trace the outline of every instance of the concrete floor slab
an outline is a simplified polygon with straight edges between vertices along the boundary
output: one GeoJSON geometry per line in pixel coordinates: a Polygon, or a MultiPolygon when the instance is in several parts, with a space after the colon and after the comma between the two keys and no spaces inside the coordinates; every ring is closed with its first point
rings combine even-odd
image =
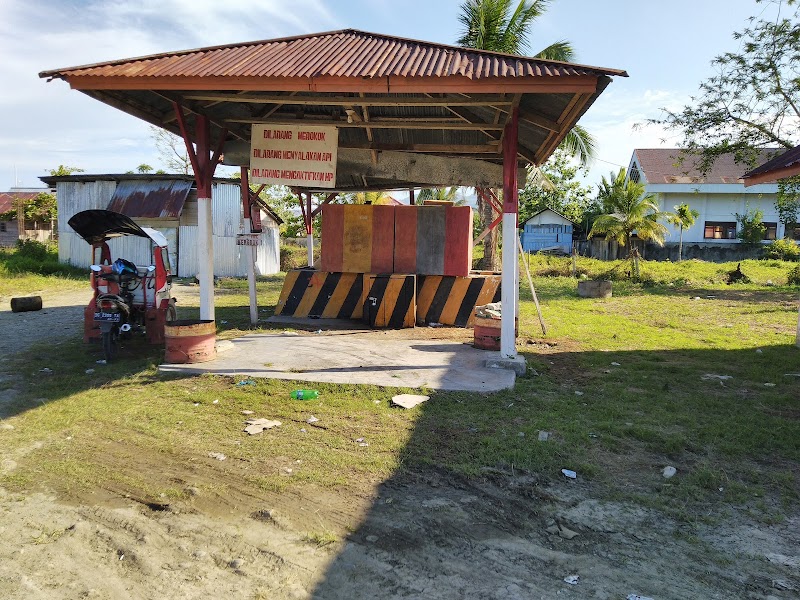
{"type": "Polygon", "coordinates": [[[462,342],[442,340],[396,339],[387,337],[376,331],[328,331],[321,334],[254,334],[231,340],[232,347],[211,362],[181,365],[164,364],[159,367],[161,372],[195,374],[206,373],[307,381],[434,389],[452,391],[492,392],[513,387],[516,376],[512,370],[485,367],[486,360],[500,353],[480,350],[462,342]]]}

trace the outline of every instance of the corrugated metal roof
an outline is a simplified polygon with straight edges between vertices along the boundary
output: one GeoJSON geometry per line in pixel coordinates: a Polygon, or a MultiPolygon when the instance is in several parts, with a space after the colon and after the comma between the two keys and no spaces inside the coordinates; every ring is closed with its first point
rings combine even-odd
{"type": "Polygon", "coordinates": [[[16,199],[23,199],[27,201],[31,200],[39,194],[39,192],[0,192],[0,214],[5,213],[15,208],[16,199]]]}
{"type": "Polygon", "coordinates": [[[780,171],[783,177],[787,177],[796,174],[800,173],[800,146],[797,146],[782,153],[745,174],[744,178],[750,178],[758,176],[767,176],[772,172],[780,171]],[[791,169],[792,173],[787,172],[791,169]]]}
{"type": "MultiPolygon", "coordinates": [[[[673,183],[739,183],[744,174],[747,167],[740,163],[735,162],[733,153],[719,156],[708,173],[704,174],[697,169],[698,159],[691,155],[683,154],[682,149],[638,149],[634,150],[635,155],[648,183],[654,184],[673,183]]],[[[765,149],[760,151],[761,160],[765,160],[776,153],[776,149],[765,149]]]]}
{"type": "Polygon", "coordinates": [[[178,180],[171,181],[120,181],[108,206],[108,210],[120,213],[133,218],[150,218],[179,219],[185,202],[192,185],[192,181],[178,180]]]}
{"type": "Polygon", "coordinates": [[[578,76],[591,75],[627,75],[626,71],[565,63],[463,48],[349,29],[338,31],[172,52],[42,72],[40,77],[81,76],[137,78],[203,77],[309,78],[314,77],[369,78],[401,77],[405,78],[462,76],[470,79],[578,76]]]}

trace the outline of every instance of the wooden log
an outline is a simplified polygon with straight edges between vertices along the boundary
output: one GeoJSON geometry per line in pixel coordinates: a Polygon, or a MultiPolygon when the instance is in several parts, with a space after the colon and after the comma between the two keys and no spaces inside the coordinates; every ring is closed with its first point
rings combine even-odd
{"type": "Polygon", "coordinates": [[[30,296],[26,297],[11,298],[11,306],[12,312],[18,312],[37,311],[42,309],[42,300],[41,296],[30,296]]]}

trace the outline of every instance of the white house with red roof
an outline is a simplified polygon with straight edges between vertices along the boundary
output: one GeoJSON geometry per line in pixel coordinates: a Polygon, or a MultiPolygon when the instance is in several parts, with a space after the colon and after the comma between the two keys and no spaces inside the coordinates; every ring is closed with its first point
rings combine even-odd
{"type": "MultiPolygon", "coordinates": [[[[676,206],[685,203],[700,213],[694,225],[683,230],[684,257],[689,244],[705,247],[736,245],[740,243],[737,237],[739,226],[736,215],[759,209],[763,212],[762,220],[766,228],[764,240],[772,240],[784,237],[784,226],[779,221],[775,203],[778,188],[776,183],[767,183],[745,187],[743,176],[748,169],[747,165],[737,164],[731,155],[725,155],[718,158],[710,171],[704,174],[696,168],[697,158],[685,155],[681,159],[681,149],[635,149],[628,167],[628,179],[644,184],[646,192],[656,195],[661,211],[674,212],[676,206]]],[[[666,223],[670,233],[665,244],[677,244],[679,240],[679,228],[666,223]]],[[[763,150],[762,163],[779,150],[763,150]]],[[[800,239],[800,230],[795,230],[791,235],[796,239],[800,239]]]]}

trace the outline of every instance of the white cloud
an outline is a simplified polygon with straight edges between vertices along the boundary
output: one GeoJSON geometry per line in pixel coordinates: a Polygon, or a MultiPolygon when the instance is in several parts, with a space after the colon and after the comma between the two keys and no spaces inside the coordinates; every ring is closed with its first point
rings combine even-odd
{"type": "Polygon", "coordinates": [[[156,163],[156,152],[144,122],[71,90],[61,80],[48,83],[38,77],[40,71],[175,50],[293,35],[340,28],[339,20],[318,0],[260,0],[256,3],[249,0],[144,0],[134,3],[105,0],[65,2],[46,2],[42,0],[3,0],[3,18],[0,22],[0,78],[4,90],[0,97],[0,191],[15,185],[14,174],[26,185],[39,185],[38,176],[62,163],[80,167],[90,172],[128,171],[143,162],[156,163]]]}

